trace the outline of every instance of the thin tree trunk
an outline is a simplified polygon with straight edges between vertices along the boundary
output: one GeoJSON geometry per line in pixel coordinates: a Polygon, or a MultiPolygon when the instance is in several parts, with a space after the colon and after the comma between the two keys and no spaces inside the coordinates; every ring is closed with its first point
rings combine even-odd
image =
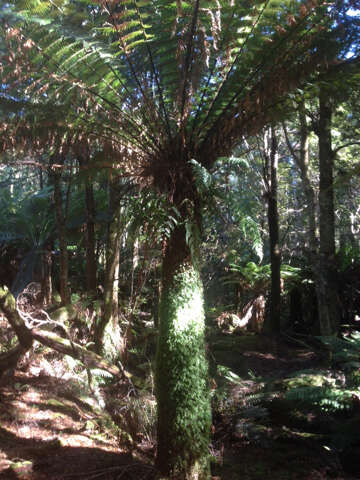
{"type": "Polygon", "coordinates": [[[312,263],[316,261],[318,250],[318,241],[316,233],[316,198],[314,189],[311,183],[310,176],[309,143],[309,130],[306,120],[305,107],[303,103],[299,107],[300,131],[300,151],[298,155],[292,146],[285,126],[284,129],[286,141],[290,152],[300,172],[300,176],[306,200],[306,215],[308,223],[308,228],[307,232],[310,254],[309,256],[312,263]]]}
{"type": "Polygon", "coordinates": [[[56,223],[59,242],[60,272],[60,295],[63,306],[70,302],[70,296],[68,284],[68,258],[67,245],[66,230],[65,219],[60,183],[61,174],[57,172],[51,172],[54,188],[54,198],[56,223]]]}
{"type": "Polygon", "coordinates": [[[114,178],[111,178],[109,184],[109,203],[110,219],[106,253],[106,260],[104,284],[104,311],[102,317],[95,326],[94,339],[97,353],[101,353],[103,349],[105,328],[109,325],[114,331],[114,335],[112,339],[115,343],[120,345],[121,338],[115,339],[121,335],[118,329],[118,319],[116,316],[118,309],[118,301],[114,302],[115,290],[114,292],[115,274],[118,269],[119,259],[120,233],[120,217],[121,213],[119,192],[116,186],[114,178]]]}
{"type": "Polygon", "coordinates": [[[41,191],[44,187],[43,176],[42,167],[39,167],[38,172],[39,170],[39,187],[41,191]]]}
{"type": "Polygon", "coordinates": [[[86,216],[86,284],[88,293],[93,294],[96,292],[96,287],[97,269],[95,251],[95,207],[93,187],[87,177],[85,185],[85,194],[86,216]]]}
{"type": "Polygon", "coordinates": [[[168,242],[163,260],[162,283],[162,293],[160,305],[160,322],[156,364],[156,393],[158,409],[158,434],[157,467],[165,478],[188,480],[206,480],[210,479],[208,449],[211,417],[207,362],[204,347],[204,325],[203,292],[199,269],[199,252],[194,233],[186,242],[186,228],[182,225],[174,229],[168,242]],[[191,252],[188,243],[193,247],[191,252]]]}
{"type": "Polygon", "coordinates": [[[300,114],[301,129],[300,132],[300,156],[295,158],[299,167],[302,182],[304,186],[304,191],[307,204],[306,213],[309,225],[308,228],[308,237],[310,252],[310,258],[313,260],[318,250],[318,242],[316,234],[316,208],[315,193],[310,180],[309,147],[308,128],[307,128],[305,112],[301,109],[300,114]]]}
{"type": "Polygon", "coordinates": [[[334,203],[333,180],[334,154],[332,149],[331,126],[332,109],[329,95],[327,93],[324,88],[321,88],[319,99],[320,104],[319,117],[319,121],[316,129],[316,133],[319,139],[320,185],[319,192],[320,222],[320,246],[319,265],[317,277],[317,288],[319,319],[320,331],[321,335],[333,335],[337,334],[339,326],[339,305],[337,287],[337,271],[335,263],[335,224],[334,203]]]}
{"type": "Polygon", "coordinates": [[[281,278],[280,274],[281,264],[281,258],[279,242],[279,226],[278,203],[278,181],[277,177],[278,161],[278,144],[273,126],[270,133],[270,145],[266,148],[265,157],[267,162],[268,196],[268,217],[270,248],[271,274],[270,318],[269,328],[265,328],[272,334],[277,334],[280,330],[281,294],[281,278]]]}
{"type": "Polygon", "coordinates": [[[46,305],[50,305],[52,300],[52,246],[50,242],[48,242],[43,246],[42,259],[42,263],[41,286],[41,295],[45,306],[46,305]]]}
{"type": "Polygon", "coordinates": [[[80,169],[84,170],[85,205],[86,219],[86,234],[85,238],[86,246],[86,256],[85,269],[86,285],[87,291],[90,295],[94,295],[96,291],[97,281],[96,282],[97,274],[97,268],[95,248],[96,237],[95,236],[95,206],[93,186],[92,185],[90,176],[87,170],[90,162],[90,154],[89,147],[86,141],[83,141],[76,146],[76,151],[80,169]]]}
{"type": "MultiPolygon", "coordinates": [[[[120,246],[121,234],[119,230],[118,241],[115,251],[115,255],[114,264],[115,264],[114,273],[113,290],[112,303],[113,316],[116,321],[118,320],[119,312],[119,284],[120,262],[120,246]]],[[[120,226],[118,223],[118,229],[120,226]]]]}

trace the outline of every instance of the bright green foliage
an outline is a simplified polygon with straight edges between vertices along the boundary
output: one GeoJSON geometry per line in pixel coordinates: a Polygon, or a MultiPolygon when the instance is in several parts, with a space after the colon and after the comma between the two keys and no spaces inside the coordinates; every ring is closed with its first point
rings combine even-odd
{"type": "Polygon", "coordinates": [[[162,437],[167,439],[170,456],[167,468],[175,477],[185,471],[195,472],[199,468],[200,476],[188,477],[203,479],[208,478],[208,441],[211,418],[209,402],[209,393],[207,363],[205,356],[204,346],[203,293],[199,273],[195,268],[184,264],[176,272],[172,284],[164,286],[160,310],[160,314],[162,321],[160,327],[156,374],[158,409],[159,413],[158,434],[160,442],[163,446],[162,437]],[[200,474],[205,471],[204,477],[200,474]]]}

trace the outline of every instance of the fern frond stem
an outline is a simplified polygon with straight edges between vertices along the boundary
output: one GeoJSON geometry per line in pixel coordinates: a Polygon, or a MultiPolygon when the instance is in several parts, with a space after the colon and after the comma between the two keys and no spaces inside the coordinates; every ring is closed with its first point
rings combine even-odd
{"type": "MultiPolygon", "coordinates": [[[[124,120],[134,127],[134,128],[139,134],[143,132],[141,126],[136,124],[133,118],[125,112],[115,103],[88,86],[87,86],[78,79],[76,75],[73,74],[71,70],[64,69],[66,70],[62,73],[62,79],[66,81],[66,77],[63,76],[64,74],[69,75],[73,79],[77,81],[76,86],[80,89],[88,93],[94,98],[94,97],[101,100],[110,107],[118,112],[119,115],[124,118],[124,120]]],[[[35,44],[36,47],[39,52],[46,57],[48,61],[52,63],[61,73],[62,71],[61,66],[47,55],[44,51],[39,45],[35,44]]],[[[154,146],[154,150],[158,152],[159,145],[155,137],[147,132],[147,134],[154,146]]],[[[100,108],[104,109],[107,114],[108,112],[98,100],[96,105],[100,108]]],[[[129,129],[127,132],[134,140],[139,138],[137,136],[130,134],[129,129]]],[[[72,85],[71,81],[68,82],[72,85]]],[[[26,36],[23,37],[26,39],[26,36]]],[[[48,72],[51,73],[51,70],[48,72]]]]}
{"type": "Polygon", "coordinates": [[[230,67],[226,73],[226,74],[220,83],[209,106],[208,112],[198,128],[200,132],[202,128],[207,121],[209,117],[212,112],[216,102],[218,98],[219,98],[224,87],[235,66],[238,62],[248,42],[249,38],[253,35],[254,31],[260,20],[266,8],[270,2],[270,0],[266,0],[266,1],[263,7],[260,11],[255,22],[254,23],[251,30],[247,35],[242,45],[240,50],[236,56],[230,67]]]}
{"type": "MultiPolygon", "coordinates": [[[[243,83],[243,85],[239,91],[234,93],[233,97],[224,108],[220,116],[229,109],[228,108],[232,106],[233,102],[242,94],[247,83],[253,79],[257,74],[260,71],[266,67],[267,59],[272,57],[269,53],[263,60],[256,68],[252,73],[243,83]]],[[[315,25],[313,23],[307,30],[304,34],[297,38],[296,42],[291,44],[287,49],[285,47],[285,53],[281,57],[283,65],[287,59],[287,54],[293,52],[294,48],[298,44],[299,44],[304,37],[312,31],[315,25]]],[[[273,46],[272,51],[277,51],[282,44],[286,43],[289,38],[293,37],[295,31],[300,28],[301,24],[297,24],[296,28],[289,30],[288,35],[283,37],[280,42],[273,46]]],[[[270,68],[267,73],[270,73],[275,70],[276,66],[273,61],[270,68]]],[[[306,23],[304,19],[302,23],[306,23]]]]}
{"type": "MultiPolygon", "coordinates": [[[[197,106],[195,115],[194,117],[193,126],[190,137],[190,145],[194,134],[197,121],[199,116],[202,111],[202,107],[203,103],[206,92],[209,86],[215,72],[218,58],[217,56],[214,56],[213,64],[210,70],[204,85],[202,95],[201,93],[200,99],[197,106]]],[[[231,31],[231,23],[234,18],[236,9],[235,3],[234,5],[230,20],[227,25],[224,29],[225,33],[231,31]]],[[[222,51],[223,43],[226,40],[223,36],[220,46],[219,51],[222,51]]]]}
{"type": "MultiPolygon", "coordinates": [[[[151,120],[154,120],[154,124],[157,124],[157,128],[159,128],[158,117],[156,114],[154,119],[154,110],[157,114],[157,110],[154,103],[149,101],[148,95],[147,95],[142,86],[130,57],[127,52],[125,43],[123,37],[115,20],[112,12],[107,2],[105,2],[110,21],[116,32],[118,34],[119,42],[122,48],[133,79],[138,87],[139,90],[144,100],[147,109],[150,115],[148,119],[145,116],[144,118],[147,124],[149,119],[150,126],[152,124],[151,120]],[[154,106],[156,108],[150,108],[154,106]]],[[[158,131],[155,127],[154,132],[158,131]]]]}
{"type": "Polygon", "coordinates": [[[193,58],[193,52],[194,50],[193,45],[193,41],[195,33],[196,26],[198,19],[199,8],[200,0],[196,0],[193,13],[190,34],[187,45],[186,52],[184,67],[183,89],[182,96],[182,101],[181,105],[180,114],[181,128],[184,129],[184,115],[187,93],[188,86],[190,75],[192,70],[191,65],[193,58]]]}
{"type": "Polygon", "coordinates": [[[145,28],[143,22],[139,8],[136,0],[134,0],[136,10],[142,30],[146,47],[148,52],[151,68],[153,72],[159,96],[160,104],[163,111],[165,124],[168,135],[171,142],[172,138],[170,123],[167,110],[166,110],[164,97],[162,87],[160,82],[158,73],[155,66],[151,49],[148,41],[147,40],[145,28]]]}
{"type": "MultiPolygon", "coordinates": [[[[269,53],[263,57],[263,61],[257,65],[257,66],[242,83],[240,90],[234,93],[234,94],[228,102],[226,106],[222,109],[221,113],[217,116],[212,125],[207,131],[202,143],[205,143],[208,139],[214,132],[219,124],[221,124],[225,115],[233,108],[235,102],[238,98],[244,91],[249,83],[255,78],[258,73],[265,69],[266,64],[271,56],[269,53]]],[[[313,29],[315,25],[312,25],[296,42],[291,44],[282,57],[282,63],[277,65],[271,63],[271,68],[267,70],[267,75],[285,64],[285,60],[287,60],[287,54],[292,52],[294,48],[300,41],[303,38],[313,29]]],[[[292,30],[287,37],[283,39],[273,47],[272,51],[278,50],[280,45],[287,41],[287,40],[293,32],[292,30]]],[[[261,84],[261,82],[259,82],[252,87],[252,91],[261,84]]]]}
{"type": "MultiPolygon", "coordinates": [[[[129,146],[129,138],[120,132],[111,128],[107,126],[104,128],[104,132],[109,131],[109,136],[105,134],[99,134],[99,129],[91,130],[86,130],[89,135],[93,134],[96,138],[102,138],[105,140],[109,140],[112,142],[121,146],[129,146]],[[120,140],[121,139],[122,137],[123,141],[120,140]],[[110,135],[111,133],[114,135],[110,135]],[[118,138],[119,140],[115,139],[118,138]]],[[[140,143],[136,137],[132,136],[132,140],[131,145],[138,148],[142,151],[149,154],[151,153],[148,150],[147,145],[140,143]]],[[[101,124],[98,125],[101,126],[101,124]]]]}
{"type": "MultiPolygon", "coordinates": [[[[83,90],[100,99],[106,103],[111,107],[117,111],[120,115],[125,116],[127,121],[131,122],[133,121],[130,116],[123,112],[119,106],[115,103],[84,84],[79,80],[77,76],[73,74],[71,70],[67,69],[63,69],[59,63],[55,61],[46,53],[42,47],[35,43],[35,47],[37,48],[38,52],[42,54],[46,58],[51,65],[51,62],[54,66],[62,75],[67,74],[79,83],[75,84],[79,87],[82,87],[83,90]]],[[[23,32],[22,34],[24,40],[29,40],[23,32]]],[[[49,69],[49,74],[53,73],[49,69]]]]}

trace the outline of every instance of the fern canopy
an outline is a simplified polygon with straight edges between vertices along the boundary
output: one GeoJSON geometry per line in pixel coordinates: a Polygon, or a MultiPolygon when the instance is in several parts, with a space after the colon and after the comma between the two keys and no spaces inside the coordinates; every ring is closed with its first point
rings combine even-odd
{"type": "MultiPolygon", "coordinates": [[[[172,191],[174,180],[186,169],[191,178],[191,168],[184,166],[192,159],[207,168],[212,166],[217,157],[228,154],[241,135],[253,133],[278,114],[280,100],[325,60],[324,45],[331,56],[330,26],[333,22],[333,6],[321,1],[271,0],[249,2],[229,0],[154,1],[138,0],[115,1],[21,0],[8,3],[8,8],[0,10],[3,25],[6,51],[3,86],[4,91],[0,97],[1,107],[16,100],[24,135],[29,135],[31,122],[43,128],[43,143],[49,146],[49,135],[56,134],[63,144],[87,135],[112,145],[122,159],[136,154],[143,176],[153,178],[161,191],[172,191]]],[[[21,134],[18,123],[16,131],[8,137],[13,145],[21,134]]],[[[8,133],[9,125],[1,127],[8,133]]],[[[37,130],[32,137],[41,135],[37,130]]]]}

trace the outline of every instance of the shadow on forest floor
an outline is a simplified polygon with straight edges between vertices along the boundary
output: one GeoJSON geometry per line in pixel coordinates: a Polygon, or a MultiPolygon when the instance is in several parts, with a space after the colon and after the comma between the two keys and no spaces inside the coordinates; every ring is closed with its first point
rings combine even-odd
{"type": "Polygon", "coordinates": [[[134,459],[131,453],[121,451],[118,439],[107,430],[99,428],[98,415],[87,403],[70,394],[71,383],[49,376],[30,377],[18,371],[15,376],[5,384],[4,378],[0,387],[0,480],[18,479],[25,480],[72,480],[77,479],[92,480],[111,480],[117,478],[128,480],[148,479],[153,476],[153,468],[149,464],[134,459]]]}
{"type": "Polygon", "coordinates": [[[297,370],[315,367],[320,362],[314,352],[307,350],[290,348],[283,344],[275,346],[265,337],[253,334],[240,336],[231,334],[223,334],[210,340],[212,356],[216,364],[225,366],[229,368],[242,378],[263,377],[270,378],[280,376],[286,373],[297,370]]]}
{"type": "Polygon", "coordinates": [[[252,334],[241,335],[221,334],[209,339],[212,368],[214,375],[218,374],[215,396],[225,387],[226,391],[225,400],[221,400],[214,417],[215,431],[213,439],[214,455],[218,460],[213,469],[215,477],[224,480],[261,480],[265,479],[288,480],[354,480],[358,478],[344,473],[343,468],[338,457],[331,448],[318,441],[321,435],[310,434],[299,425],[294,428],[287,425],[289,411],[283,411],[279,401],[279,408],[276,412],[276,402],[270,415],[259,399],[263,390],[280,380],[298,372],[321,369],[323,360],[312,351],[304,348],[295,348],[284,343],[274,344],[265,337],[252,334]],[[234,382],[227,383],[219,373],[219,365],[221,371],[231,373],[234,382]]]}
{"type": "MultiPolygon", "coordinates": [[[[155,472],[152,466],[153,451],[141,451],[135,448],[130,451],[129,447],[111,426],[107,426],[104,415],[71,377],[66,379],[46,374],[34,361],[26,372],[17,371],[13,378],[2,378],[0,385],[0,480],[116,480],[151,480],[155,472]]],[[[213,479],[230,480],[353,480],[357,478],[344,475],[338,458],[311,437],[292,429],[284,428],[283,412],[279,410],[277,420],[270,424],[260,421],[260,425],[249,420],[246,436],[236,429],[237,413],[246,395],[256,394],[256,389],[252,390],[257,382],[269,382],[295,371],[319,367],[319,362],[314,352],[281,345],[275,349],[266,339],[255,335],[240,336],[221,334],[209,339],[212,363],[234,372],[243,383],[223,384],[225,408],[218,416],[214,408],[214,433],[212,441],[213,457],[213,479]]],[[[221,393],[221,386],[219,382],[213,392],[216,396],[221,393]]]]}

